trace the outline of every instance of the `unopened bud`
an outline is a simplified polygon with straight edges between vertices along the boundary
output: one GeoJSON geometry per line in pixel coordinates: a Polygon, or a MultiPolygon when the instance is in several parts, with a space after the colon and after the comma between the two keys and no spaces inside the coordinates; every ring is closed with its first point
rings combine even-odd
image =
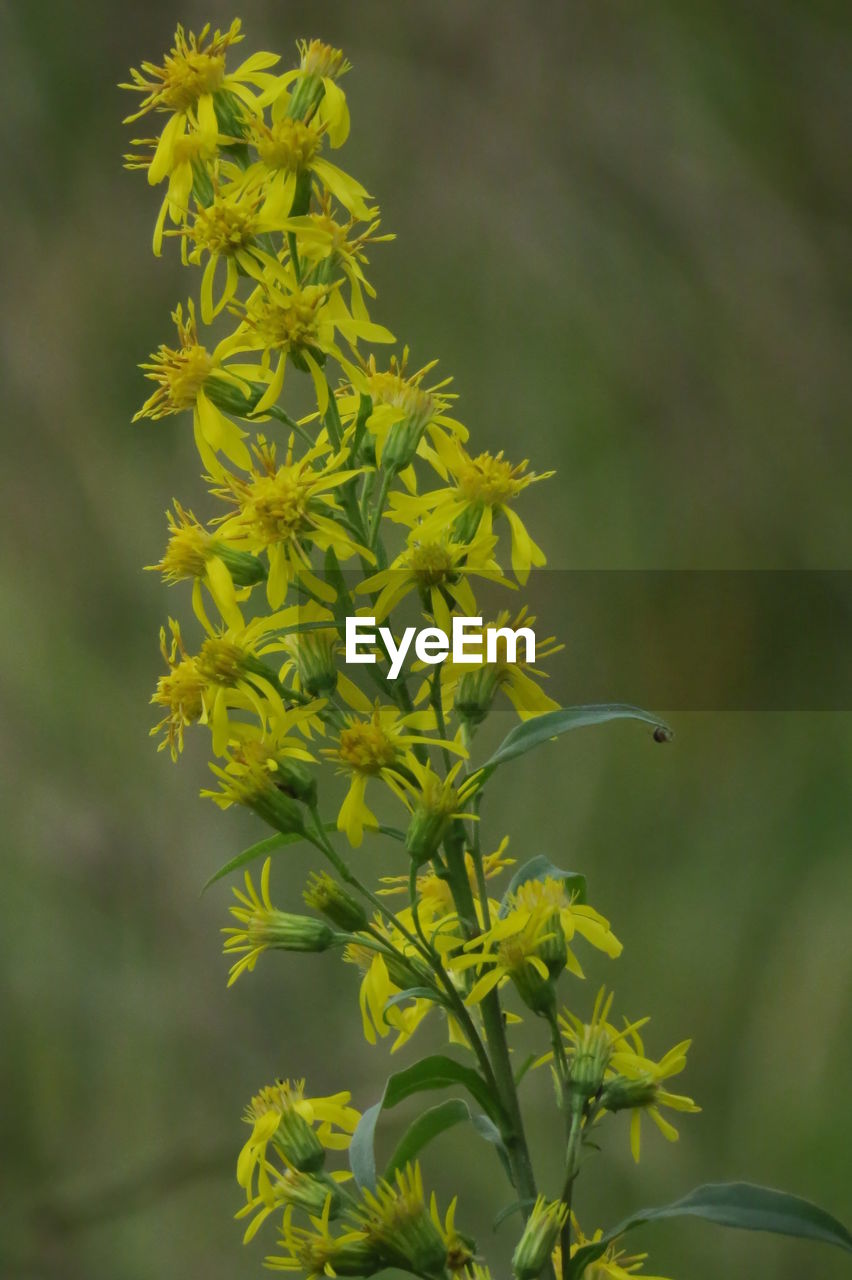
{"type": "Polygon", "coordinates": [[[568,1207],[560,1201],[547,1202],[543,1196],[539,1196],[534,1206],[513,1256],[512,1265],[517,1280],[535,1280],[548,1263],[568,1214],[568,1207]]]}
{"type": "Polygon", "coordinates": [[[613,1112],[652,1105],[657,1098],[658,1086],[649,1075],[632,1080],[622,1076],[617,1076],[606,1082],[601,1095],[601,1104],[609,1111],[613,1112]]]}
{"type": "Polygon", "coordinates": [[[326,872],[313,872],[302,896],[306,905],[320,912],[340,928],[350,933],[356,933],[365,929],[368,924],[368,918],[361,904],[341,885],[326,872]]]}

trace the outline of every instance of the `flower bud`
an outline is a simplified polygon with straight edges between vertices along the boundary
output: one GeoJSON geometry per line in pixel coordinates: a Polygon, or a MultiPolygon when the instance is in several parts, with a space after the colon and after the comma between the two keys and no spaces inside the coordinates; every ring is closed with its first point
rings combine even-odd
{"type": "Polygon", "coordinates": [[[537,953],[547,967],[551,980],[555,981],[566,967],[568,951],[567,943],[558,911],[554,911],[549,917],[545,926],[545,932],[537,949],[537,953]]]}
{"type": "Polygon", "coordinates": [[[461,719],[471,725],[477,726],[483,722],[489,713],[499,683],[497,670],[492,666],[484,664],[475,671],[466,672],[460,679],[454,701],[454,709],[461,719]]]}
{"type": "Polygon", "coordinates": [[[415,863],[419,866],[434,856],[443,840],[451,823],[451,815],[438,811],[431,811],[419,807],[412,816],[405,838],[405,847],[415,863]]]}
{"type": "Polygon", "coordinates": [[[250,586],[264,580],[267,575],[266,568],[258,557],[250,553],[231,548],[219,540],[215,540],[214,545],[215,553],[223,562],[227,568],[234,583],[238,586],[250,586]]]}
{"type": "Polygon", "coordinates": [[[606,1082],[601,1095],[601,1103],[610,1113],[628,1109],[645,1107],[651,1105],[656,1101],[659,1085],[649,1076],[631,1079],[619,1075],[606,1082]]]}
{"type": "Polygon", "coordinates": [[[276,758],[276,767],[270,775],[278,791],[284,795],[299,801],[311,807],[315,806],[317,795],[317,787],[315,779],[309,768],[302,762],[291,757],[276,758]]]}
{"type": "Polygon", "coordinates": [[[568,1207],[560,1201],[547,1202],[543,1196],[539,1196],[534,1206],[513,1256],[512,1265],[517,1280],[535,1280],[548,1263],[568,1214],[568,1207]]]}
{"type": "Polygon", "coordinates": [[[331,1212],[333,1215],[340,1205],[340,1194],[334,1182],[326,1177],[319,1178],[310,1173],[304,1173],[296,1169],[288,1169],[272,1184],[272,1193],[276,1202],[300,1208],[311,1215],[321,1216],[327,1200],[331,1196],[331,1212]]]}
{"type": "Polygon", "coordinates": [[[541,1016],[549,1015],[555,1006],[556,999],[553,981],[549,976],[545,978],[531,965],[521,965],[511,971],[511,978],[521,999],[531,1011],[541,1016]]]}
{"type": "Polygon", "coordinates": [[[302,688],[313,697],[326,696],[334,692],[338,682],[338,673],[335,656],[339,641],[338,633],[330,628],[302,633],[292,637],[287,649],[294,655],[302,688]]]}
{"type": "Polygon", "coordinates": [[[417,416],[410,416],[402,419],[391,426],[382,452],[382,466],[393,475],[409,466],[413,461],[425,429],[426,423],[417,416]]]}
{"type": "Polygon", "coordinates": [[[340,928],[350,933],[356,933],[365,929],[368,924],[368,917],[362,905],[341,885],[326,872],[313,872],[302,896],[306,905],[320,912],[340,928]]]}
{"type": "Polygon", "coordinates": [[[425,1203],[419,1165],[408,1164],[404,1171],[397,1171],[394,1184],[381,1182],[376,1192],[364,1191],[364,1203],[356,1212],[359,1227],[378,1251],[386,1264],[425,1277],[444,1277],[448,1255],[447,1246],[425,1203]]]}
{"type": "Polygon", "coordinates": [[[282,1112],[278,1127],[273,1136],[272,1141],[293,1169],[302,1173],[318,1173],[323,1167],[325,1160],[325,1151],[312,1127],[294,1107],[288,1107],[282,1112]]]}
{"type": "Polygon", "coordinates": [[[427,766],[418,777],[420,783],[405,840],[406,848],[416,865],[420,865],[434,856],[444,838],[459,807],[460,797],[451,780],[441,778],[427,766]]]}
{"type": "Polygon", "coordinates": [[[274,909],[256,913],[250,920],[248,930],[250,939],[256,946],[298,952],[320,952],[326,950],[338,941],[336,934],[325,922],[312,917],[292,914],[274,909]]]}

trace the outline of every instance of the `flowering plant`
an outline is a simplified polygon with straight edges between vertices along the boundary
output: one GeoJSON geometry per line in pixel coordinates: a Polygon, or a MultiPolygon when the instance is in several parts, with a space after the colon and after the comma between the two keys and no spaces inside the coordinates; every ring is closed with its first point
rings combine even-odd
{"type": "Polygon", "coordinates": [[[492,1149],[513,1191],[505,1217],[518,1222],[510,1264],[517,1279],[629,1276],[642,1271],[645,1254],[626,1254],[620,1237],[649,1219],[680,1215],[819,1239],[852,1251],[852,1235],[830,1215],[795,1196],[742,1183],[707,1185],[664,1207],[640,1211],[611,1229],[582,1234],[572,1197],[599,1128],[627,1112],[630,1149],[639,1161],[643,1116],[670,1142],[679,1136],[666,1112],[697,1113],[693,1100],[669,1087],[687,1065],[688,1039],[655,1059],[644,1045],[646,1019],[615,1018],[613,994],[601,990],[591,1004],[578,995],[585,948],[616,958],[622,949],[606,918],[588,901],[586,879],[537,856],[516,867],[504,838],[492,852],[481,838],[483,802],[490,779],[513,759],[574,729],[621,718],[645,722],[658,742],[672,736],[659,717],[627,705],[561,708],[544,692],[536,662],[560,649],[551,638],[523,661],[508,640],[512,624],[534,623],[523,608],[498,612],[483,662],[420,660],[400,675],[399,621],[406,601],[445,636],[460,617],[480,623],[479,584],[521,588],[545,558],[517,511],[529,486],[548,477],[498,454],[472,452],[449,383],[430,363],[414,371],[406,348],[386,359],[365,349],[396,341],[370,314],[375,293],[365,273],[373,246],[388,240],[369,192],[328,156],[345,143],[351,122],[341,80],[350,67],[341,52],[315,40],[299,43],[299,65],[281,74],[274,53],[256,53],[231,70],[226,62],[243,36],[237,20],[224,32],[178,33],[162,64],[144,63],[125,87],[144,95],[132,121],[151,114],[165,126],[126,160],[165,192],[154,227],[154,253],[176,237],[184,263],[201,269],[197,300],[175,308],[176,343],[161,346],[141,368],[156,387],[136,418],[188,415],[216,514],[204,523],[176,500],[159,569],[167,583],[189,582],[200,644],[188,647],[178,620],[160,632],[165,668],[152,699],[163,717],[153,731],[176,760],[191,725],[210,729],[215,787],[204,793],[222,808],[245,805],[273,830],[212,877],[244,870],[224,943],[233,984],[270,951],[337,952],[360,974],[360,1011],[365,1038],[405,1046],[425,1019],[443,1019],[450,1047],[390,1075],[377,1101],[359,1113],[347,1092],[316,1098],[302,1080],[277,1080],[254,1095],[244,1112],[249,1134],[236,1162],[248,1242],[264,1228],[270,1267],[307,1275],[369,1276],[391,1266],[421,1277],[487,1280],[489,1270],[474,1241],[456,1225],[456,1199],[442,1212],[424,1189],[419,1154],[439,1133],[465,1123],[492,1149]],[[552,1076],[563,1170],[559,1186],[540,1191],[519,1099],[520,1079],[552,1076]],[[295,841],[308,842],[323,860],[302,892],[309,914],[281,910],[272,900],[272,858],[295,841]],[[384,1109],[440,1088],[456,1094],[416,1115],[380,1174],[372,1140],[384,1109]],[[477,731],[504,695],[520,720],[491,757],[476,762],[477,731]],[[352,675],[342,657],[349,622],[360,617],[379,624],[373,656],[352,675]],[[359,850],[365,839],[389,841],[398,850],[402,871],[371,885],[359,850]],[[508,1038],[521,1017],[535,1018],[545,1036],[539,1055],[516,1069],[508,1038]],[[316,408],[297,417],[282,406],[282,395],[299,376],[316,408]],[[334,770],[345,778],[343,800],[330,820],[327,788],[334,770]],[[371,807],[383,791],[400,825],[383,824],[371,807]],[[258,884],[247,865],[264,858],[258,884]]]}

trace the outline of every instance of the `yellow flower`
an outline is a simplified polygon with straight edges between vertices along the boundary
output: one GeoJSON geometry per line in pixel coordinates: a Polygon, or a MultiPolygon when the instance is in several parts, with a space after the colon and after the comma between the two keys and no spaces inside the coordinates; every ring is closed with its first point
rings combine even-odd
{"type": "MultiPolygon", "coordinates": [[[[441,666],[439,676],[444,714],[448,717],[453,711],[470,725],[476,726],[486,718],[498,693],[502,692],[509,700],[522,721],[557,709],[559,704],[545,694],[535,681],[548,678],[538,665],[542,660],[562,650],[564,646],[551,637],[536,639],[535,665],[526,661],[524,643],[520,640],[510,662],[505,638],[497,635],[497,662],[490,663],[484,660],[472,670],[470,664],[455,664],[450,655],[441,666]]],[[[516,631],[521,628],[535,628],[536,620],[523,606],[512,619],[510,611],[504,610],[492,621],[486,623],[479,629],[471,625],[467,629],[473,650],[485,655],[487,633],[507,628],[516,631]]],[[[415,701],[420,702],[430,694],[431,682],[426,680],[418,691],[415,701]]]]}
{"type": "Polygon", "coordinates": [[[280,911],[274,907],[270,899],[269,886],[271,859],[267,858],[262,869],[260,895],[255,888],[249,872],[245,873],[245,892],[236,888],[232,889],[239,905],[230,907],[230,913],[239,924],[221,930],[225,934],[224,953],[230,957],[236,957],[229,972],[228,987],[232,985],[243,972],[252,972],[262,952],[271,949],[290,951],[315,952],[323,951],[343,940],[324,922],[311,917],[294,915],[280,911]]]}
{"type": "Polygon", "coordinates": [[[249,191],[241,182],[222,186],[215,180],[212,200],[204,203],[197,201],[193,219],[177,230],[166,234],[181,236],[183,261],[199,265],[207,255],[200,287],[201,316],[208,325],[235,296],[242,274],[264,284],[269,275],[276,277],[281,270],[276,259],[262,247],[258,238],[282,229],[282,218],[262,205],[263,194],[249,191]],[[225,282],[218,300],[215,295],[215,280],[219,262],[225,262],[225,282]]]}
{"type": "MultiPolygon", "coordinates": [[[[268,1149],[271,1143],[278,1155],[299,1172],[317,1172],[324,1164],[324,1150],[346,1150],[360,1119],[360,1113],[349,1105],[351,1094],[344,1091],[331,1096],[314,1098],[305,1096],[305,1084],[303,1080],[280,1080],[263,1088],[249,1103],[242,1119],[252,1127],[251,1135],[241,1149],[237,1165],[237,1181],[251,1200],[256,1176],[261,1197],[267,1199],[270,1191],[268,1149]]],[[[280,1172],[272,1167],[273,1174],[280,1172]]]]}
{"type": "MultiPolygon", "coordinates": [[[[643,1265],[648,1257],[647,1253],[628,1255],[614,1243],[608,1246],[600,1258],[588,1264],[583,1272],[584,1280],[628,1280],[642,1270],[643,1265]]],[[[601,1239],[603,1232],[600,1228],[590,1237],[586,1237],[576,1226],[576,1221],[572,1215],[577,1237],[571,1246],[571,1258],[582,1248],[601,1239]]],[[[553,1253],[553,1259],[557,1280],[562,1280],[562,1256],[561,1247],[557,1245],[553,1253]]],[[[666,1280],[666,1277],[646,1275],[643,1271],[642,1280],[666,1280]]]]}
{"type": "Polygon", "coordinates": [[[173,512],[166,512],[170,535],[166,551],[159,562],[146,568],[160,571],[165,581],[175,583],[188,579],[193,582],[192,599],[194,611],[209,634],[213,631],[203,605],[202,586],[206,586],[223,618],[231,628],[241,629],[245,624],[239,608],[236,586],[247,588],[265,578],[265,568],[254,555],[236,550],[211,534],[199,523],[191,511],[187,511],[175,499],[173,512]]]}
{"type": "Polygon", "coordinates": [[[341,51],[318,40],[298,40],[297,45],[300,55],[299,67],[277,77],[274,87],[266,92],[262,101],[272,101],[272,117],[276,121],[286,116],[296,119],[312,119],[327,128],[332,147],[340,147],[348,136],[350,121],[345,95],[336,82],[352,67],[341,51]]]}
{"type": "Polygon", "coordinates": [[[477,786],[473,777],[465,778],[457,787],[456,780],[463,763],[460,759],[443,778],[429,766],[412,757],[408,765],[408,775],[401,778],[404,800],[412,816],[405,839],[406,850],[419,866],[435,855],[453,820],[473,816],[465,811],[463,805],[477,786]]]}
{"type": "Polygon", "coordinates": [[[365,320],[369,318],[362,291],[372,298],[376,291],[366,278],[362,267],[367,263],[365,248],[370,244],[386,242],[395,239],[392,234],[377,234],[380,223],[377,218],[356,235],[351,234],[356,222],[354,218],[344,225],[335,221],[331,214],[328,197],[323,196],[320,200],[321,211],[290,217],[284,223],[285,230],[296,235],[300,260],[303,264],[307,282],[320,283],[330,281],[341,271],[349,282],[351,291],[351,311],[354,317],[365,320]]]}
{"type": "Polygon", "coordinates": [[[264,632],[275,625],[275,619],[259,617],[240,629],[231,628],[209,634],[197,656],[190,656],[183,643],[179,623],[170,618],[171,644],[167,643],[165,628],[160,631],[160,648],[169,670],[159,681],[151,702],[167,708],[166,717],[151,730],[152,736],[165,728],[166,736],[160,750],[168,744],[174,760],[183,747],[183,728],[197,721],[211,726],[214,753],[222,756],[231,740],[252,734],[249,725],[231,720],[229,713],[234,710],[256,715],[261,728],[285,724],[294,716],[285,707],[273,672],[259,661],[264,632]]]}
{"type": "Polygon", "coordinates": [[[557,937],[553,919],[539,914],[532,916],[512,913],[464,945],[463,953],[446,960],[447,969],[458,974],[474,967],[479,975],[464,1002],[469,1005],[477,1005],[493,990],[501,987],[511,980],[526,1005],[536,1013],[544,1013],[552,1008],[554,1000],[551,974],[544,957],[548,954],[547,945],[557,937]]]}
{"type": "Polygon", "coordinates": [[[294,438],[291,434],[284,462],[278,463],[275,445],[259,435],[254,451],[257,460],[248,479],[231,475],[224,477],[227,487],[216,491],[216,495],[236,508],[234,515],[220,518],[220,533],[234,548],[255,553],[266,552],[268,559],[267,598],[272,609],[281,605],[293,580],[327,604],[337,599],[333,589],[310,569],[310,550],[315,546],[325,550],[332,546],[341,561],[357,553],[372,559],[370,551],[360,546],[341,522],[342,512],[331,491],[362,473],[356,469],[343,469],[345,454],[331,454],[328,442],[323,438],[297,461],[294,457],[294,438]]]}
{"type": "Polygon", "coordinates": [[[286,217],[292,212],[297,190],[309,192],[312,179],[316,179],[355,218],[366,221],[373,215],[366,202],[370,195],[361,184],[321,155],[328,127],[317,120],[306,121],[285,116],[268,124],[260,116],[250,120],[245,139],[257,151],[258,161],[246,170],[244,180],[248,189],[259,188],[264,196],[264,210],[267,216],[286,217]]]}
{"type": "Polygon", "coordinates": [[[229,93],[250,106],[257,101],[252,87],[268,90],[277,78],[263,72],[280,60],[280,55],[264,52],[253,54],[232,72],[226,72],[226,54],[229,47],[243,40],[240,20],[235,18],[227,32],[212,31],[207,23],[199,34],[189,33],[180,25],[176,28],[173,48],[164,56],[162,66],[145,60],[140,71],[131,67],[132,82],[118,86],[145,95],[138,111],[125,118],[124,123],[129,123],[152,111],[174,113],[185,125],[186,119],[204,121],[215,109],[214,102],[229,93]]]}
{"type": "Polygon", "coordinates": [[[362,975],[359,993],[359,1006],[361,1011],[364,1036],[369,1044],[375,1044],[377,1036],[384,1038],[392,1031],[396,1032],[396,1038],[391,1048],[392,1054],[406,1043],[431,1008],[430,1001],[418,998],[404,1008],[401,1003],[388,1006],[389,1000],[423,980],[413,968],[407,969],[409,959],[413,962],[408,941],[396,930],[391,931],[380,919],[375,919],[372,926],[373,934],[388,944],[392,944],[407,959],[400,961],[367,941],[350,943],[344,948],[343,957],[344,961],[357,967],[362,975]],[[389,963],[394,964],[394,978],[389,971],[389,963]]]}
{"type": "Polygon", "coordinates": [[[353,380],[353,386],[338,397],[341,416],[354,421],[360,410],[360,392],[371,397],[372,410],[365,423],[366,429],[374,439],[377,462],[390,470],[399,471],[410,489],[414,483],[411,465],[416,454],[427,459],[444,475],[443,465],[437,453],[427,442],[426,437],[434,443],[448,433],[465,440],[468,435],[466,428],[447,413],[455,396],[444,391],[452,379],[445,379],[428,388],[423,385],[425,377],[438,363],[434,360],[410,376],[405,374],[410,350],[405,347],[401,360],[391,357],[389,369],[379,371],[371,355],[362,376],[353,380]]]}
{"type": "Polygon", "coordinates": [[[299,367],[311,373],[321,415],[327,410],[329,396],[328,385],[319,363],[325,356],[333,356],[352,380],[361,382],[359,370],[341,352],[335,336],[338,331],[355,351],[357,341],[392,342],[394,337],[388,330],[367,320],[354,318],[347,309],[341,293],[339,281],[328,284],[300,284],[291,268],[276,268],[273,280],[267,263],[265,283],[254,290],[246,302],[235,302],[235,309],[242,318],[237,330],[221,345],[226,352],[260,351],[262,368],[271,371],[273,357],[276,361],[267,389],[255,408],[258,415],[277,402],[283,388],[288,355],[299,367]]]}
{"type": "Polygon", "coordinates": [[[662,1086],[664,1081],[680,1073],[686,1065],[691,1040],[684,1040],[667,1052],[659,1062],[646,1057],[642,1041],[638,1031],[639,1023],[625,1029],[624,1036],[631,1044],[630,1048],[617,1047],[610,1058],[610,1068],[614,1076],[606,1081],[601,1099],[602,1105],[610,1111],[631,1109],[630,1137],[631,1151],[635,1162],[640,1161],[641,1117],[644,1111],[668,1141],[673,1142],[678,1139],[678,1131],[661,1113],[660,1106],[687,1113],[698,1113],[701,1109],[689,1096],[673,1094],[662,1086]]]}
{"type": "Polygon", "coordinates": [[[227,751],[225,768],[211,763],[210,767],[220,784],[220,791],[202,791],[201,796],[212,799],[223,810],[237,803],[251,809],[278,831],[305,833],[304,819],[299,801],[311,806],[315,803],[316,783],[304,764],[314,762],[314,758],[299,740],[288,735],[294,727],[304,732],[312,724],[317,725],[316,716],[325,704],[319,701],[286,710],[285,719],[276,722],[273,733],[267,738],[248,737],[227,751]]]}
{"type": "MultiPolygon", "coordinates": [[[[438,875],[431,869],[418,874],[416,882],[419,912],[421,923],[428,932],[433,922],[457,918],[452,891],[446,878],[438,875]]],[[[483,870],[486,881],[496,877],[506,868],[513,865],[515,860],[504,856],[510,837],[504,837],[496,851],[483,856],[483,870]]],[[[409,885],[409,875],[380,877],[380,884],[384,886],[378,890],[379,895],[386,896],[408,893],[409,885]]],[[[470,852],[466,851],[465,864],[469,882],[475,901],[478,893],[478,882],[474,860],[470,852]]],[[[500,904],[489,900],[489,905],[495,915],[500,904]]],[[[405,915],[405,911],[397,913],[402,919],[405,915]]]]}
{"type": "MultiPolygon", "coordinates": [[[[621,955],[622,945],[612,932],[608,921],[591,906],[579,902],[566,891],[565,880],[546,877],[542,879],[529,879],[522,883],[512,895],[508,917],[524,924],[535,917],[557,917],[566,940],[570,944],[576,934],[613,959],[621,955]]],[[[568,966],[579,976],[584,976],[575,961],[568,966]]]]}
{"type": "Polygon", "coordinates": [[[403,801],[405,796],[403,778],[413,773],[412,763],[417,761],[410,748],[418,744],[443,747],[464,755],[464,748],[458,744],[427,736],[418,731],[434,728],[434,717],[432,712],[416,712],[403,715],[396,707],[380,706],[377,701],[369,720],[348,715],[345,727],[341,730],[335,747],[323,749],[322,753],[339,766],[339,771],[350,776],[350,785],[338,814],[337,829],[344,831],[351,844],[357,847],[362,843],[364,826],[377,827],[379,822],[364,802],[367,785],[371,778],[381,778],[403,801]]]}
{"type": "Polygon", "coordinates": [[[215,455],[221,452],[236,466],[246,469],[250,467],[250,456],[243,441],[247,434],[226,417],[216,405],[212,397],[228,386],[243,390],[246,384],[221,364],[226,343],[219,343],[212,353],[198,342],[194,305],[190,299],[185,320],[180,303],[171,315],[178,331],[179,347],[171,348],[162,344],[146,363],[140,365],[148,379],[157,384],[157,389],[134,416],[133,422],[145,416],[155,420],[192,409],[196,445],[203,462],[212,475],[219,477],[224,472],[215,455]]]}
{"type": "Polygon", "coordinates": [[[467,1004],[477,1004],[491,991],[511,979],[524,1003],[536,1013],[550,1014],[554,1005],[553,982],[566,967],[576,976],[583,977],[583,971],[569,944],[577,932],[595,946],[613,956],[620,952],[621,945],[609,930],[608,922],[590,907],[571,901],[564,888],[564,882],[548,878],[527,881],[512,895],[505,915],[464,946],[463,953],[448,960],[448,968],[458,973],[475,967],[479,976],[467,998],[467,1004]]]}
{"type": "Polygon", "coordinates": [[[372,609],[378,623],[387,617],[411,591],[417,591],[424,611],[434,619],[436,625],[449,635],[452,631],[451,610],[455,609],[463,616],[471,617],[478,616],[475,598],[469,579],[475,576],[506,585],[501,569],[493,557],[496,538],[478,533],[470,543],[464,544],[453,541],[449,530],[429,540],[420,538],[417,528],[410,536],[406,549],[396,557],[389,567],[363,581],[355,590],[360,594],[379,594],[372,609]]]}
{"type": "Polygon", "coordinates": [[[453,486],[420,495],[391,493],[388,517],[411,528],[419,522],[422,537],[429,537],[450,526],[460,541],[469,541],[478,529],[490,535],[494,516],[503,515],[510,526],[512,567],[519,581],[526,582],[531,567],[546,564],[546,558],[538,546],[534,543],[512,505],[516,497],[532,483],[553,476],[553,472],[525,474],[528,461],[515,465],[504,459],[502,451],[495,455],[485,452],[473,458],[454,437],[438,436],[435,442],[436,453],[454,482],[453,486]]]}
{"type": "Polygon", "coordinates": [[[396,1172],[393,1183],[381,1180],[375,1193],[362,1188],[363,1203],[351,1212],[354,1220],[387,1266],[393,1266],[420,1275],[444,1275],[448,1260],[449,1248],[440,1221],[427,1210],[424,1198],[422,1176],[419,1163],[415,1162],[396,1172]]]}
{"type": "Polygon", "coordinates": [[[292,681],[293,687],[314,697],[328,696],[337,691],[348,706],[362,714],[370,715],[373,704],[337,664],[337,657],[343,645],[333,614],[325,607],[310,601],[306,605],[296,606],[293,629],[289,633],[281,635],[275,646],[287,655],[279,675],[279,679],[292,681]]]}
{"type": "Polygon", "coordinates": [[[303,1272],[308,1280],[317,1280],[321,1277],[350,1276],[370,1276],[379,1267],[379,1260],[364,1231],[349,1229],[335,1235],[331,1227],[332,1199],[329,1195],[321,1216],[309,1215],[311,1228],[294,1226],[292,1210],[286,1210],[279,1244],[287,1252],[283,1255],[266,1256],[264,1265],[270,1269],[303,1272]]]}
{"type": "MultiPolygon", "coordinates": [[[[161,255],[166,215],[175,226],[183,224],[188,216],[191,196],[196,184],[209,182],[208,170],[222,147],[232,144],[236,139],[219,131],[215,120],[210,127],[199,126],[194,130],[182,133],[175,141],[168,155],[159,163],[157,181],[168,179],[168,186],[155,223],[152,248],[156,257],[161,255]]],[[[125,167],[130,170],[143,169],[150,175],[159,144],[158,138],[132,139],[132,145],[145,147],[153,154],[147,155],[125,154],[125,167]]]]}

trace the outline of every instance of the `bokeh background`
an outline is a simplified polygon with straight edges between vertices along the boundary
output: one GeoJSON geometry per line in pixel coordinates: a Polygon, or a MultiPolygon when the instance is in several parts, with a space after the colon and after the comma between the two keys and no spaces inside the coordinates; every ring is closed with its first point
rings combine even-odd
{"type": "MultiPolygon", "coordinates": [[[[194,749],[177,769],[148,742],[150,687],[159,670],[156,629],[178,600],[140,567],[159,557],[168,498],[198,499],[197,461],[180,421],[130,426],[145,389],[135,365],[168,334],[168,310],[189,286],[173,253],[155,263],[148,250],[157,197],[123,168],[126,67],[167,48],[175,24],[245,18],[251,48],[290,49],[297,35],[317,35],[345,48],[356,67],[346,83],[355,124],[344,162],[378,197],[397,242],[373,254],[381,321],[453,374],[477,442],[560,472],[527,508],[556,568],[844,568],[849,566],[848,299],[850,173],[843,121],[849,119],[849,9],[830,0],[564,4],[439,0],[401,5],[287,0],[130,5],[8,2],[2,9],[3,428],[0,661],[3,865],[0,899],[0,1274],[56,1280],[258,1276],[263,1247],[240,1248],[233,1166],[245,1100],[274,1075],[307,1076],[314,1093],[348,1086],[361,1107],[375,1099],[390,1060],[361,1042],[354,973],[328,958],[268,962],[228,993],[218,934],[229,894],[223,884],[198,897],[207,875],[259,833],[251,817],[220,813],[195,797],[206,767],[194,749]]],[[[486,842],[513,831],[512,851],[582,868],[627,948],[616,974],[592,963],[584,999],[612,979],[626,1011],[653,1013],[652,1049],[695,1036],[685,1087],[705,1105],[672,1148],[650,1133],[638,1172],[621,1132],[583,1182],[577,1205],[586,1230],[706,1180],[745,1177],[790,1188],[850,1217],[850,717],[838,714],[696,714],[670,709],[678,739],[660,750],[634,725],[587,732],[520,763],[486,816],[486,842]]],[[[644,1231],[655,1271],[679,1277],[847,1275],[848,1263],[825,1249],[684,1223],[644,1231]]],[[[511,1248],[511,1228],[491,1238],[487,1215],[510,1198],[472,1140],[446,1134],[424,1161],[443,1198],[455,1190],[495,1262],[511,1248]]],[[[308,863],[298,852],[275,867],[279,897],[295,907],[308,863]]],[[[544,1077],[525,1087],[533,1131],[547,1147],[544,1077]]],[[[390,1144],[405,1117],[391,1114],[382,1139],[390,1144]]]]}

